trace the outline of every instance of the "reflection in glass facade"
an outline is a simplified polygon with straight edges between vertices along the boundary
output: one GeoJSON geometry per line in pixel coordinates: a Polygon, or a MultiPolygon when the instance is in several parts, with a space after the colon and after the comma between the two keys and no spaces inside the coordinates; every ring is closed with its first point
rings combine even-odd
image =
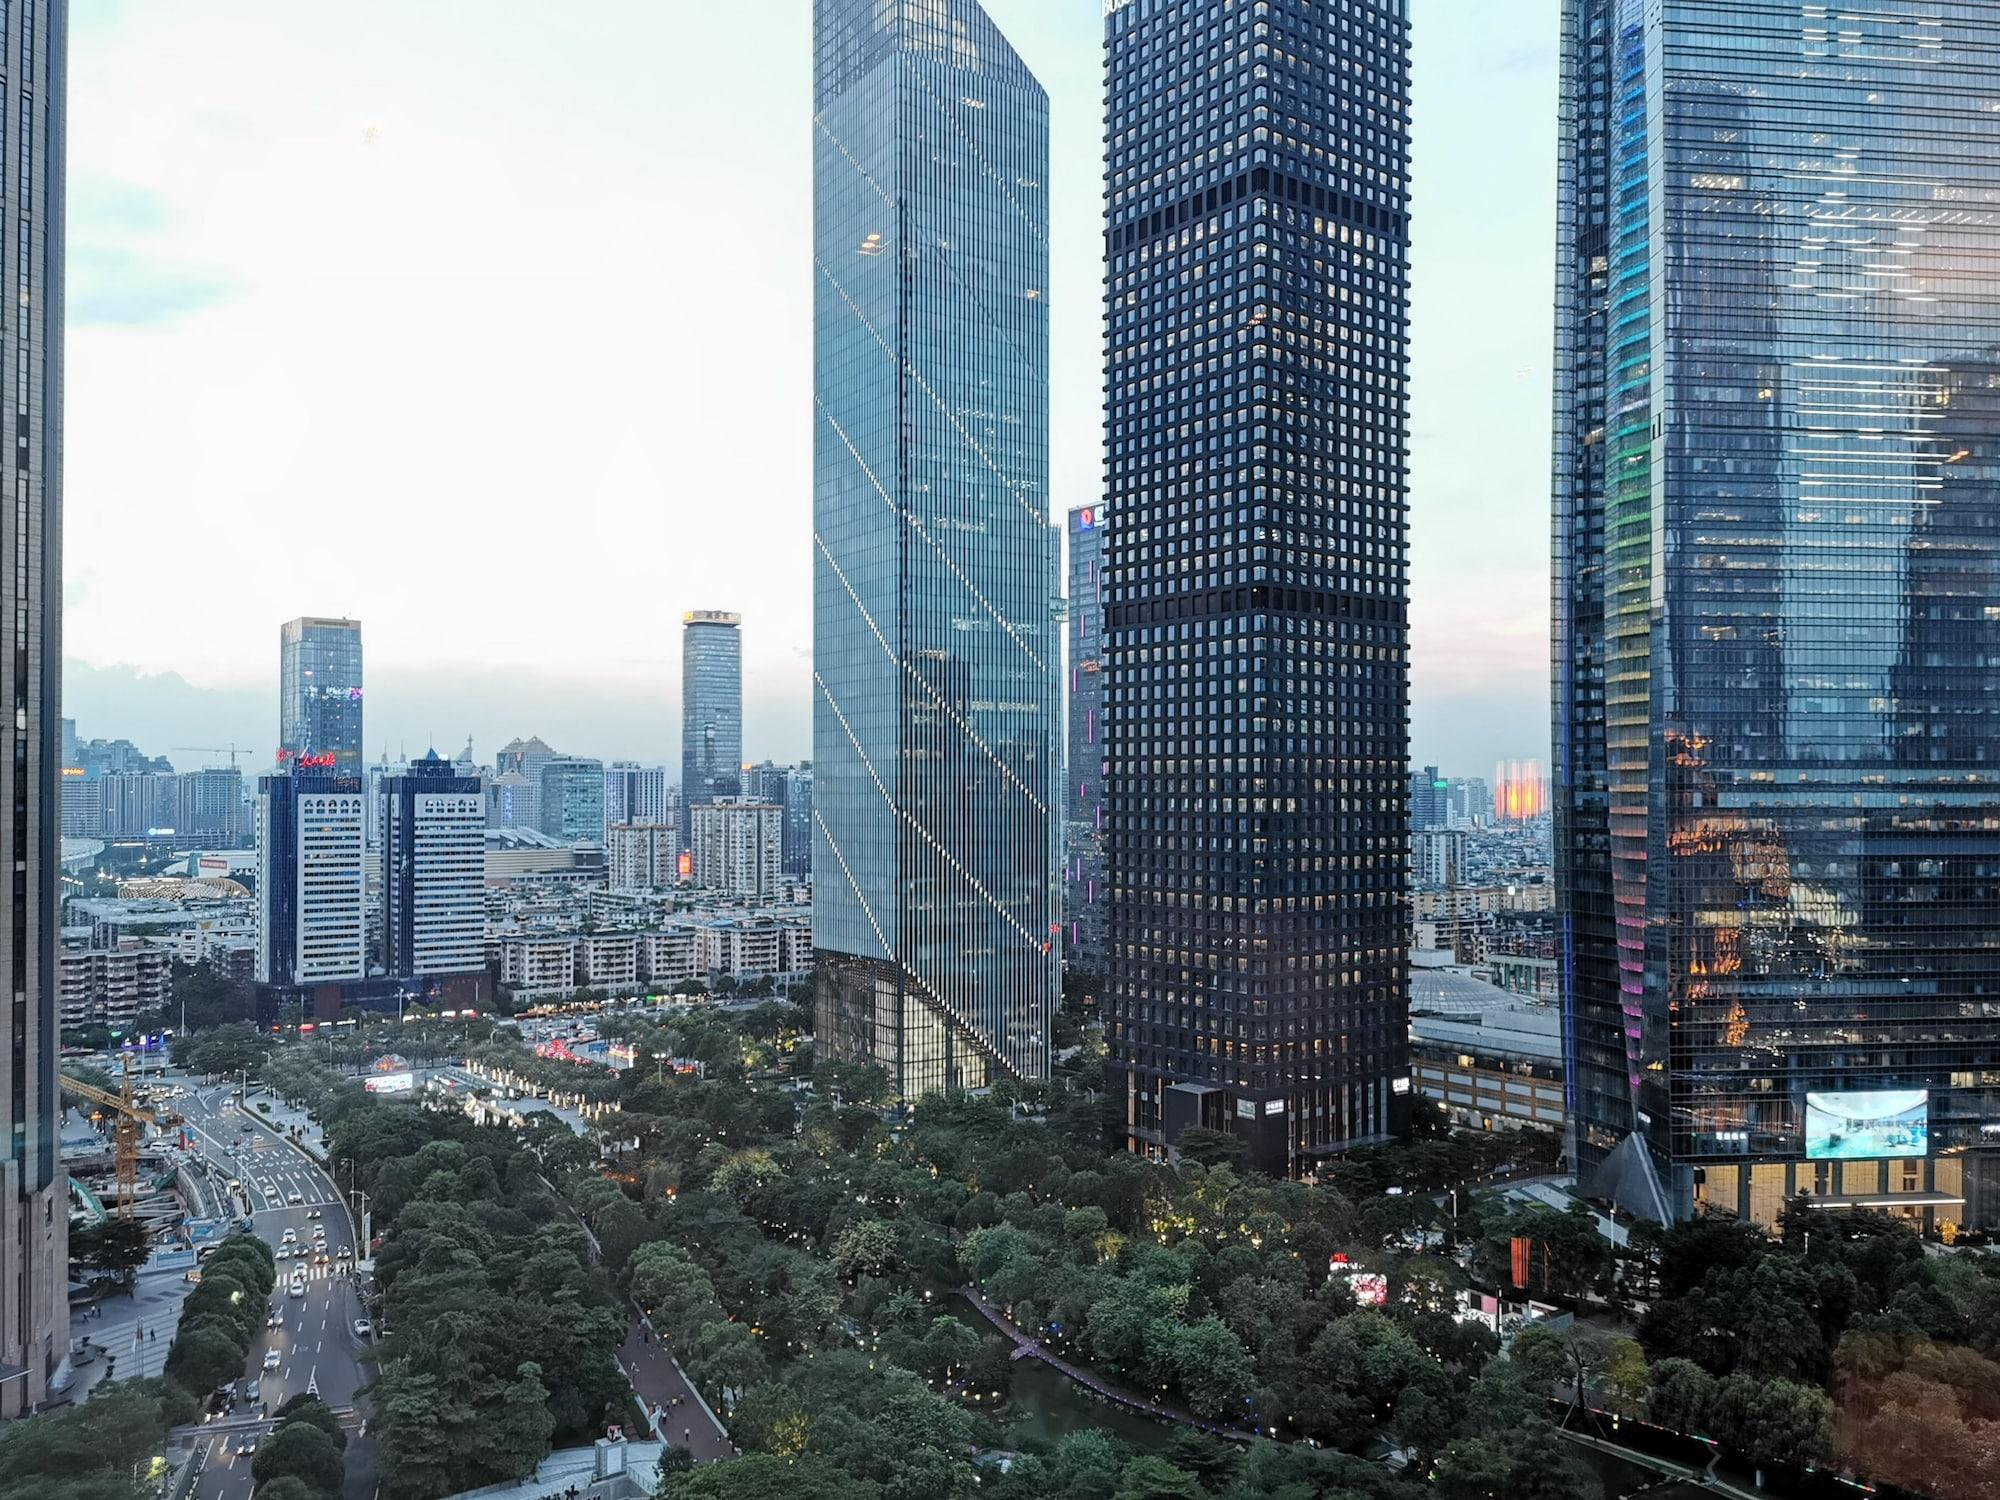
{"type": "Polygon", "coordinates": [[[1102,506],[1074,507],[1067,514],[1067,667],[1069,676],[1065,789],[1065,844],[1063,861],[1065,965],[1078,974],[1096,976],[1102,972],[1104,937],[1104,681],[1103,660],[1104,598],[1103,561],[1107,518],[1102,506]]]}
{"type": "Polygon", "coordinates": [[[1405,899],[1407,700],[1405,389],[1407,280],[1408,28],[1405,0],[1135,0],[1107,11],[1107,502],[1113,521],[1106,548],[1107,1029],[1131,1147],[1158,1151],[1191,1125],[1236,1130],[1263,1171],[1304,1172],[1323,1154],[1391,1134],[1403,1112],[1408,1082],[1405,899]]]}
{"type": "Polygon", "coordinates": [[[686,612],[683,627],[681,848],[692,849],[690,810],[695,805],[738,796],[742,790],[742,724],[741,615],[706,610],[686,612]]]}
{"type": "Polygon", "coordinates": [[[975,0],[815,0],[814,940],[818,955],[816,1033],[826,1056],[881,1064],[902,1096],[1046,1072],[1056,968],[1057,542],[1048,507],[1047,96],[975,0]]]}
{"type": "Polygon", "coordinates": [[[361,626],[357,620],[303,617],[286,622],[281,629],[281,720],[278,762],[289,767],[304,757],[307,767],[345,778],[362,776],[363,708],[361,626]]]}
{"type": "Polygon", "coordinates": [[[1792,1191],[1926,1209],[1945,1219],[1981,1218],[1979,1146],[2000,1146],[2000,414],[2000,38],[1991,0],[1872,0],[1867,7],[1757,0],[1569,0],[1566,11],[1558,276],[1554,626],[1557,850],[1571,1118],[1586,1185],[1660,1218],[1705,1205],[1767,1219],[1792,1191]],[[1928,1090],[1930,1154],[1862,1161],[1807,1161],[1806,1093],[1928,1090]]]}

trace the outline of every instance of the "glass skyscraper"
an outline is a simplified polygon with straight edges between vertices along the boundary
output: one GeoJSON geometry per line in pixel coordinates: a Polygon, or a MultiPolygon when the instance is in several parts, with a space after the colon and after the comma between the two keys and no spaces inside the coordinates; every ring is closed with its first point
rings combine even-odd
{"type": "Polygon", "coordinates": [[[1103,964],[1105,883],[1104,876],[1104,594],[1103,565],[1106,516],[1101,506],[1085,506],[1069,510],[1067,533],[1067,634],[1068,650],[1067,749],[1064,797],[1066,832],[1063,866],[1065,961],[1070,968],[1084,975],[1100,976],[1103,964]]]}
{"type": "Polygon", "coordinates": [[[737,796],[742,790],[742,722],[741,615],[729,612],[698,610],[684,614],[682,694],[682,792],[680,822],[682,849],[692,849],[690,811],[694,805],[737,796]]]}
{"type": "Polygon", "coordinates": [[[902,1096],[1046,1072],[1055,981],[1059,644],[1055,632],[1059,548],[1048,499],[1048,113],[1045,93],[975,0],[815,0],[814,944],[818,951],[817,1038],[825,1056],[881,1064],[902,1096]]]}
{"type": "Polygon", "coordinates": [[[1405,0],[1132,0],[1107,7],[1107,551],[1107,1026],[1113,1073],[1132,1148],[1160,1151],[1193,1125],[1237,1131],[1266,1172],[1306,1172],[1324,1154],[1391,1135],[1406,1112],[1406,448],[1408,29],[1405,0]]]}
{"type": "Polygon", "coordinates": [[[361,628],[358,620],[303,617],[286,622],[281,629],[281,715],[279,761],[284,766],[298,765],[344,778],[362,777],[363,702],[361,628]]]}
{"type": "Polygon", "coordinates": [[[1770,1221],[1794,1192],[1955,1220],[1994,1217],[1991,1147],[2000,1147],[2000,197],[2000,32],[1991,0],[1881,0],[1866,7],[1750,0],[1568,0],[1565,11],[1558,257],[1554,626],[1557,868],[1570,1114],[1583,1187],[1659,1219],[1711,1208],[1770,1221]]]}
{"type": "Polygon", "coordinates": [[[0,633],[13,692],[13,753],[0,759],[0,850],[12,871],[10,920],[0,928],[0,955],[10,979],[6,1029],[10,1066],[0,1082],[0,1114],[6,1121],[6,1151],[0,1157],[0,1417],[16,1417],[48,1396],[47,1381],[68,1353],[67,1180],[58,1163],[56,934],[59,930],[61,482],[67,8],[54,0],[23,0],[0,11],[0,239],[0,395],[16,414],[0,538],[9,561],[0,576],[0,633]]]}

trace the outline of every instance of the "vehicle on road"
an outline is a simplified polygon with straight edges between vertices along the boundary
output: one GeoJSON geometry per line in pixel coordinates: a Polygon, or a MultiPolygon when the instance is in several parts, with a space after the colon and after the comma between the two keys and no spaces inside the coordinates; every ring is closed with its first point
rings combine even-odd
{"type": "Polygon", "coordinates": [[[267,1328],[272,1329],[282,1328],[283,1318],[282,1312],[274,1309],[267,1318],[267,1328]]]}
{"type": "Polygon", "coordinates": [[[274,1348],[267,1351],[262,1363],[262,1368],[267,1371],[278,1369],[282,1361],[282,1354],[278,1349],[274,1348]]]}
{"type": "Polygon", "coordinates": [[[260,1400],[261,1385],[259,1381],[254,1380],[249,1382],[245,1389],[243,1398],[246,1404],[254,1404],[260,1400]]]}
{"type": "Polygon", "coordinates": [[[306,1288],[303,1280],[294,1280],[290,1285],[288,1295],[294,1298],[303,1298],[306,1288]]]}
{"type": "Polygon", "coordinates": [[[309,1211],[307,1216],[309,1220],[319,1220],[322,1216],[321,1209],[314,1208],[309,1211]]]}
{"type": "Polygon", "coordinates": [[[368,1318],[357,1318],[353,1324],[353,1330],[357,1338],[368,1338],[372,1331],[372,1324],[368,1318]]]}
{"type": "Polygon", "coordinates": [[[299,1191],[293,1190],[287,1196],[287,1202],[291,1205],[298,1205],[302,1203],[302,1196],[299,1191]]]}
{"type": "Polygon", "coordinates": [[[288,1227],[283,1232],[281,1239],[281,1244],[289,1245],[296,1241],[297,1237],[297,1233],[296,1228],[288,1227]]]}
{"type": "Polygon", "coordinates": [[[236,1455],[244,1457],[254,1456],[258,1447],[258,1439],[254,1434],[243,1439],[238,1445],[235,1451],[236,1455]]]}

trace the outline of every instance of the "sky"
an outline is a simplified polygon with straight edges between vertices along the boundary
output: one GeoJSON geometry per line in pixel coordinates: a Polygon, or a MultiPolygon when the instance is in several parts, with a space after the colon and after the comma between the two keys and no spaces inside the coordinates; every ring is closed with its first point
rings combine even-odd
{"type": "MultiPolygon", "coordinates": [[[[73,0],[69,117],[69,278],[65,458],[65,710],[84,737],[127,737],[180,765],[269,763],[276,738],[279,625],[301,613],[363,620],[369,753],[473,746],[483,760],[514,735],[538,734],[565,751],[672,765],[678,760],[679,620],[692,607],[744,614],[746,757],[785,761],[810,755],[810,0],[597,0],[557,7],[520,0],[175,0],[73,0]]],[[[1413,0],[1412,760],[1464,775],[1546,751],[1549,429],[1557,7],[1539,0],[1413,0]]],[[[987,0],[989,10],[1052,96],[1053,501],[1062,508],[1099,499],[1101,448],[1101,0],[987,0]]]]}

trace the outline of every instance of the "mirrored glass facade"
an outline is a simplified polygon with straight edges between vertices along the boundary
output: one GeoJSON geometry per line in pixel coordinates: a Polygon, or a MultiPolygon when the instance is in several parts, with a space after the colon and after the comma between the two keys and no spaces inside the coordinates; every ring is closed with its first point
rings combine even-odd
{"type": "Polygon", "coordinates": [[[1768,1218],[1789,1192],[1896,1204],[1951,1220],[1978,1213],[1979,1148],[2000,1146],[2000,118],[2000,18],[1990,0],[1882,0],[1864,7],[1765,0],[1570,0],[1566,8],[1558,274],[1554,630],[1557,849],[1570,1106],[1584,1181],[1642,1213],[1685,1216],[1699,1204],[1768,1218]],[[1863,1162],[1814,1160],[1805,1141],[1808,1093],[1926,1093],[1929,1141],[1863,1162]]]}
{"type": "Polygon", "coordinates": [[[286,622],[281,629],[281,719],[278,761],[283,766],[299,765],[345,778],[362,776],[363,710],[361,626],[357,620],[303,617],[286,622]]]}
{"type": "Polygon", "coordinates": [[[975,0],[815,0],[814,940],[818,955],[816,1033],[825,1056],[882,1064],[903,1096],[1046,1072],[1057,958],[1058,542],[1048,503],[1048,120],[1046,95],[975,0]]]}
{"type": "Polygon", "coordinates": [[[1406,523],[1408,24],[1404,0],[1132,0],[1107,10],[1107,505],[1113,520],[1106,549],[1107,1039],[1132,1147],[1159,1151],[1192,1124],[1239,1132],[1264,1171],[1307,1172],[1321,1155],[1392,1133],[1408,1091],[1405,900],[1407,710],[1406,523]]]}

